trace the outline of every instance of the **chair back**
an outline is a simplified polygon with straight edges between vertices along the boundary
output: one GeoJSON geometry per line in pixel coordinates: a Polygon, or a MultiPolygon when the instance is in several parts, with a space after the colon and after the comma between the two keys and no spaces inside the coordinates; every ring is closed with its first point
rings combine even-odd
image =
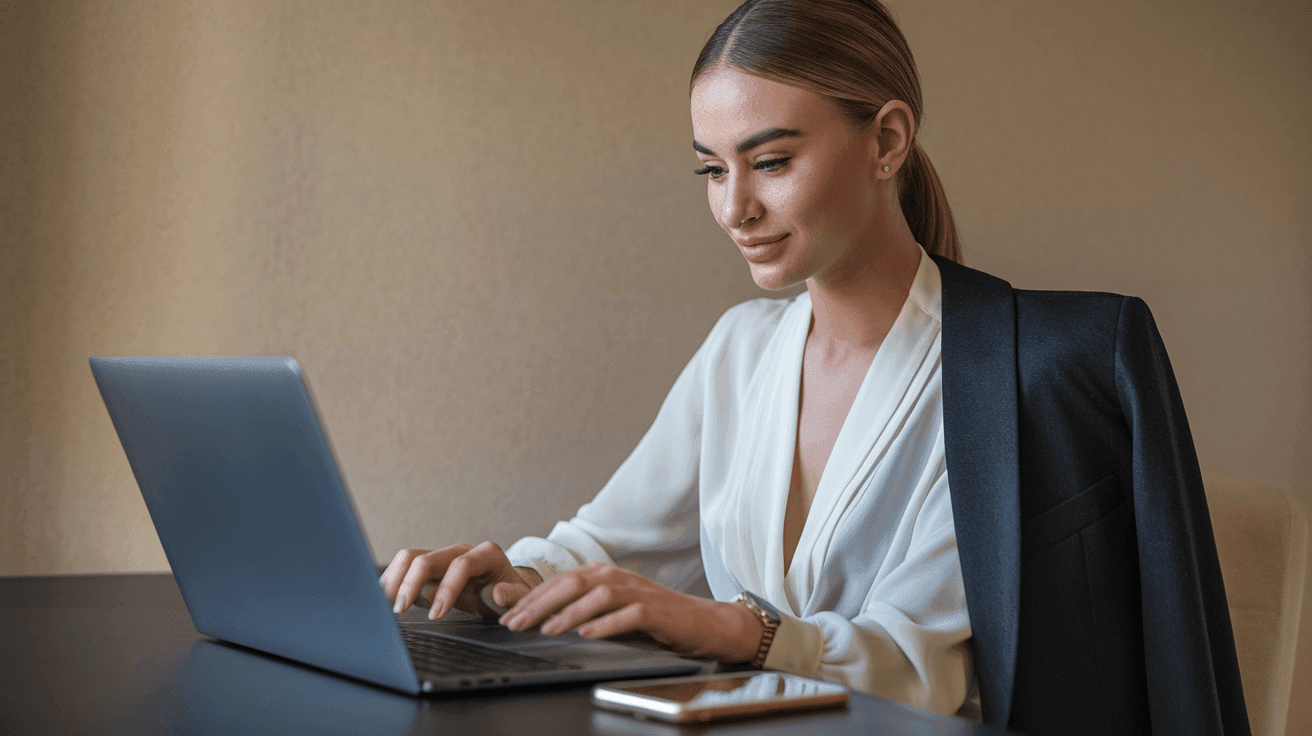
{"type": "Polygon", "coordinates": [[[1307,555],[1308,521],[1297,499],[1283,489],[1218,473],[1202,473],[1227,598],[1250,725],[1255,736],[1280,736],[1284,733],[1290,698],[1307,555]]]}

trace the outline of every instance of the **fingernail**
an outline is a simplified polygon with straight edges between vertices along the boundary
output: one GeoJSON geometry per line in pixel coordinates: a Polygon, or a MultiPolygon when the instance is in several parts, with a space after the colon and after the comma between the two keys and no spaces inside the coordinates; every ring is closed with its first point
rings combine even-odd
{"type": "Polygon", "coordinates": [[[399,613],[403,612],[404,608],[402,602],[399,597],[396,601],[393,609],[394,613],[399,613]]]}

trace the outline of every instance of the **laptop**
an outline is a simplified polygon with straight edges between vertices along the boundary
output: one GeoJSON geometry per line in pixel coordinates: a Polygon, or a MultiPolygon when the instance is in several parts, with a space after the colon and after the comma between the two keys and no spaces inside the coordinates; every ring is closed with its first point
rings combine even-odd
{"type": "Polygon", "coordinates": [[[202,634],[410,694],[714,672],[715,662],[687,659],[642,643],[586,639],[574,633],[552,636],[534,632],[512,632],[490,619],[455,612],[434,623],[419,615],[394,614],[379,585],[379,572],[298,363],[290,357],[215,358],[90,358],[90,366],[142,494],[195,628],[202,634]]]}

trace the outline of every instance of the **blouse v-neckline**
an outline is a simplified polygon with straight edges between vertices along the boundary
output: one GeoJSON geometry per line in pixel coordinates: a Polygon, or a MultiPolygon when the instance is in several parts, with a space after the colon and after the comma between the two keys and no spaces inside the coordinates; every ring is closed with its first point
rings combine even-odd
{"type": "Polygon", "coordinates": [[[833,530],[872,466],[892,438],[882,437],[938,331],[926,329],[925,316],[938,323],[937,267],[923,250],[914,281],[895,321],[877,349],[845,417],[823,469],[807,511],[791,560],[784,561],[783,522],[791,486],[798,440],[801,382],[805,347],[813,315],[809,292],[799,295],[797,320],[791,325],[788,368],[780,378],[788,382],[783,400],[790,406],[789,421],[781,423],[778,442],[786,446],[787,463],[779,463],[788,469],[780,496],[776,498],[775,526],[770,550],[775,559],[767,567],[780,571],[783,591],[796,615],[805,615],[811,592],[815,590],[815,578],[826,556],[833,530]]]}

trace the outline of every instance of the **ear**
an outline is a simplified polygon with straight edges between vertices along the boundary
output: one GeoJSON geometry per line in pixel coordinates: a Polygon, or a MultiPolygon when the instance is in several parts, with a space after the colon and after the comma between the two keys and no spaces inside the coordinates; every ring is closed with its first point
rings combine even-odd
{"type": "Polygon", "coordinates": [[[871,124],[871,132],[876,133],[872,138],[872,158],[876,168],[876,176],[880,179],[894,179],[910,152],[915,136],[915,121],[910,107],[902,100],[889,100],[880,110],[871,124]],[[886,173],[883,169],[884,165],[890,167],[886,173]]]}

